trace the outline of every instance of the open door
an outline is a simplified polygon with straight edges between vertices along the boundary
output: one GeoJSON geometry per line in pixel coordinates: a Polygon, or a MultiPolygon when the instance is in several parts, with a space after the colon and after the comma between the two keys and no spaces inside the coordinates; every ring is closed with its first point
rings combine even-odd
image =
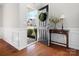
{"type": "Polygon", "coordinates": [[[48,5],[45,6],[39,9],[39,17],[38,15],[39,21],[39,30],[38,28],[39,32],[39,41],[44,43],[45,44],[49,45],[48,44],[48,35],[46,34],[48,34],[47,30],[47,26],[48,14],[48,5]]]}

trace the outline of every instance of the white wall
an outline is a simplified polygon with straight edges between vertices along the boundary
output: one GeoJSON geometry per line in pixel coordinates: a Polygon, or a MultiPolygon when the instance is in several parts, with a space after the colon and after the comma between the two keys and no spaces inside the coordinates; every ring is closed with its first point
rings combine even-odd
{"type": "Polygon", "coordinates": [[[2,7],[4,6],[0,5],[0,27],[4,26],[3,25],[3,24],[2,16],[3,18],[2,14],[3,10],[2,7]]]}
{"type": "Polygon", "coordinates": [[[27,7],[28,4],[12,4],[14,3],[8,4],[9,3],[3,5],[3,36],[4,40],[8,42],[10,44],[16,48],[20,50],[21,49],[25,48],[27,45],[27,37],[26,39],[27,35],[26,27],[27,29],[26,25],[26,21],[24,20],[25,14],[32,10],[32,9],[27,7]]]}
{"type": "Polygon", "coordinates": [[[3,11],[3,7],[4,6],[0,5],[0,39],[2,39],[3,33],[3,15],[2,17],[3,11]]]}
{"type": "MultiPolygon", "coordinates": [[[[18,4],[13,4],[11,3],[11,4],[9,4],[8,3],[3,5],[3,39],[12,45],[15,46],[16,48],[18,48],[18,45],[17,45],[19,43],[15,44],[14,42],[16,41],[17,42],[17,39],[15,39],[15,41],[14,40],[13,38],[16,38],[13,36],[14,34],[16,35],[15,33],[16,33],[16,31],[20,31],[17,29],[19,27],[19,13],[18,13],[19,8],[18,8],[18,4]]],[[[18,34],[17,35],[18,35],[18,34]]],[[[17,37],[16,37],[17,38],[17,37]]]]}
{"type": "MultiPolygon", "coordinates": [[[[65,16],[64,21],[64,29],[68,29],[69,31],[69,47],[77,49],[79,49],[79,43],[78,45],[79,41],[78,43],[79,39],[77,38],[79,38],[78,34],[79,36],[79,4],[75,3],[52,3],[54,4],[49,4],[49,17],[50,17],[54,16],[59,17],[63,14],[65,16]]],[[[60,40],[61,42],[63,41],[61,40],[60,40]]],[[[58,27],[59,27],[59,26],[58,25],[58,27]]],[[[53,38],[53,37],[52,36],[52,38],[53,38]]],[[[60,37],[60,39],[61,39],[61,38],[60,37]]]]}
{"type": "Polygon", "coordinates": [[[26,24],[25,26],[26,22],[24,20],[25,13],[29,13],[27,12],[31,10],[28,10],[28,8],[26,8],[27,4],[16,4],[10,3],[12,4],[4,4],[3,9],[3,31],[4,29],[3,33],[4,33],[3,37],[5,41],[6,41],[13,46],[19,50],[25,48],[27,45],[27,37],[26,39],[27,35],[26,36],[27,33],[26,28],[26,24]],[[24,24],[24,22],[25,22],[25,23],[24,24]]]}
{"type": "Polygon", "coordinates": [[[19,16],[18,12],[19,8],[18,10],[18,4],[4,4],[3,9],[3,26],[7,28],[15,28],[19,26],[19,16]]]}
{"type": "Polygon", "coordinates": [[[24,3],[20,3],[22,4],[19,4],[19,18],[20,24],[19,24],[21,28],[26,28],[26,26],[25,15],[30,11],[26,6],[28,5],[24,3]]]}

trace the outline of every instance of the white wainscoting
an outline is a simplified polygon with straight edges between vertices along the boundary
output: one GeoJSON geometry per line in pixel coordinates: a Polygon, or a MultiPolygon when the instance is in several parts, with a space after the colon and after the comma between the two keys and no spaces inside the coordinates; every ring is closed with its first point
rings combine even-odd
{"type": "Polygon", "coordinates": [[[3,34],[4,32],[3,39],[4,40],[13,46],[17,49],[20,50],[26,47],[27,45],[27,36],[25,30],[24,28],[24,30],[19,28],[20,29],[12,28],[8,28],[4,29],[4,30],[3,34]]]}
{"type": "MultiPolygon", "coordinates": [[[[78,49],[79,51],[79,29],[77,28],[68,28],[70,29],[69,32],[69,47],[71,48],[78,49]]],[[[64,35],[60,34],[52,34],[51,40],[52,38],[53,41],[62,42],[60,43],[65,43],[66,41],[65,42],[66,37],[64,35]]]]}
{"type": "Polygon", "coordinates": [[[78,49],[79,51],[79,30],[78,29],[76,30],[71,30],[69,34],[69,47],[71,48],[78,49]]]}

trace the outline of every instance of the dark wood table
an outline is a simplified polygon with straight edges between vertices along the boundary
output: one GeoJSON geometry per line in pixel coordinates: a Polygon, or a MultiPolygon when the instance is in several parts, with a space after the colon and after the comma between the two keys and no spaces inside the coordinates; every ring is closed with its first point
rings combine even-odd
{"type": "Polygon", "coordinates": [[[69,35],[69,31],[68,30],[56,29],[50,29],[49,32],[50,36],[49,43],[49,47],[51,44],[51,42],[58,43],[59,44],[66,45],[67,49],[69,46],[69,38],[68,40],[69,36],[68,33],[69,35]],[[51,34],[53,33],[62,34],[66,36],[66,44],[64,43],[62,43],[54,41],[51,40],[51,34]]]}

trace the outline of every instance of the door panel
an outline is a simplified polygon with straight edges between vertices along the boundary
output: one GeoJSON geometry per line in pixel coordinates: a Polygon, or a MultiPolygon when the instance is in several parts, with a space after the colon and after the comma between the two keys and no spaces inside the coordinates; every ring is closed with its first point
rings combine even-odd
{"type": "MultiPolygon", "coordinates": [[[[48,35],[47,31],[47,27],[46,29],[47,25],[47,19],[46,17],[46,20],[42,22],[42,21],[39,20],[39,37],[40,41],[46,44],[48,44],[48,38],[47,33],[48,35]]],[[[40,11],[43,12],[41,11],[46,12],[47,14],[47,16],[48,18],[48,5],[45,6],[39,9],[39,13],[40,11]],[[45,10],[46,11],[44,11],[44,10],[45,10]]]]}

